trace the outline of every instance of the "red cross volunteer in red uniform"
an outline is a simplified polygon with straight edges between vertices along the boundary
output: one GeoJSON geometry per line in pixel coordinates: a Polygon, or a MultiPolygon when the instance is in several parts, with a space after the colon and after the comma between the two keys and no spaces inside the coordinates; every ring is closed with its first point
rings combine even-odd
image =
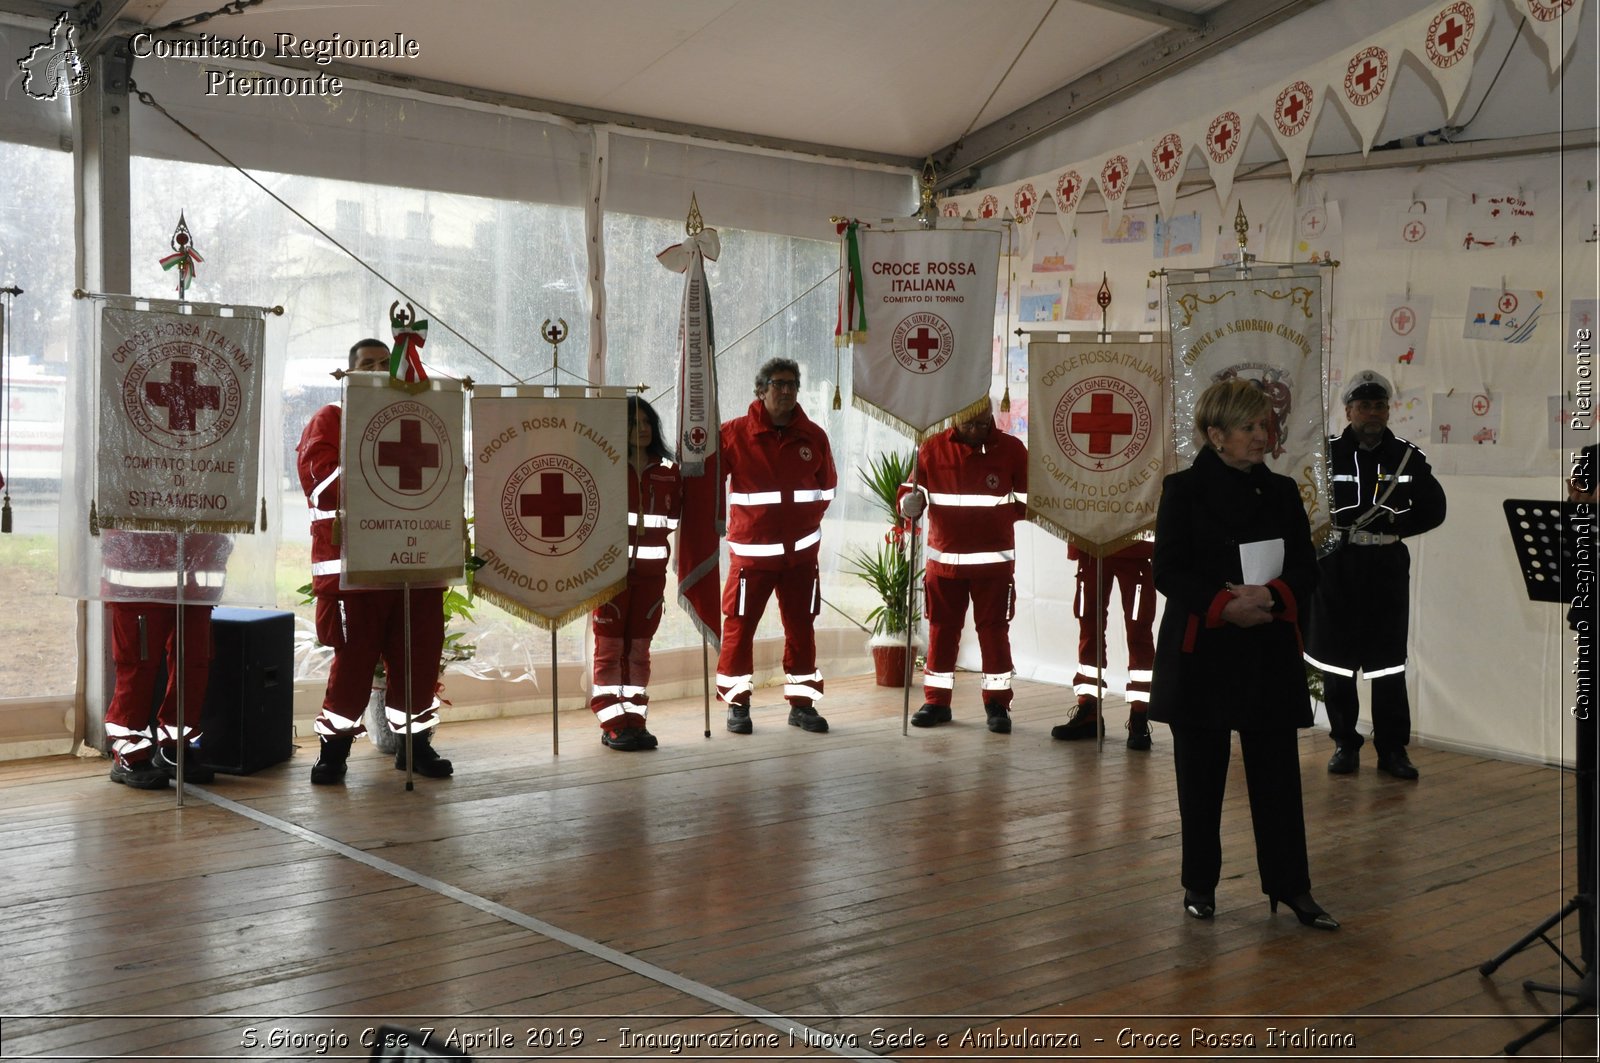
{"type": "MultiPolygon", "coordinates": [[[[102,535],[102,596],[107,600],[115,675],[113,695],[104,719],[113,757],[110,780],[138,789],[162,789],[177,772],[177,741],[193,743],[201,738],[200,725],[212,651],[210,624],[213,604],[221,597],[232,539],[216,533],[192,533],[183,535],[184,607],[183,728],[180,737],[177,718],[178,677],[176,631],[177,608],[178,536],[172,532],[108,530],[102,535]],[[167,682],[152,731],[149,697],[157,674],[165,665],[167,682]]],[[[210,783],[215,773],[194,755],[184,757],[185,782],[210,783]]]]}
{"type": "Polygon", "coordinates": [[[722,424],[720,436],[722,471],[728,478],[728,544],[731,561],[723,596],[724,619],[717,682],[719,696],[729,705],[727,728],[735,734],[752,733],[753,638],[769,597],[776,591],[784,632],[785,696],[790,704],[789,724],[813,733],[827,732],[829,726],[813,705],[823,694],[823,679],[817,668],[813,623],[821,604],[818,563],[821,519],[834,496],[837,476],[827,435],[808,417],[798,403],[799,367],[792,359],[773,358],[763,365],[756,376],[755,398],[744,416],[722,424]]]}
{"type": "Polygon", "coordinates": [[[631,396],[628,401],[633,433],[629,459],[628,569],[626,590],[592,613],[594,640],[593,680],[590,705],[602,730],[602,743],[616,751],[642,751],[656,748],[659,740],[647,729],[652,640],[662,618],[667,567],[670,556],[669,534],[677,527],[682,513],[683,492],[681,475],[666,444],[657,413],[643,397],[631,396]]]}
{"type": "Polygon", "coordinates": [[[1028,456],[1021,440],[996,430],[991,405],[982,410],[923,443],[918,456],[917,492],[906,485],[900,504],[902,515],[915,519],[928,513],[928,537],[924,583],[930,638],[924,673],[924,705],[911,717],[912,726],[929,727],[950,722],[956,656],[970,598],[982,661],[981,698],[991,733],[1010,734],[1013,666],[1009,641],[1009,622],[1014,612],[1015,522],[1025,515],[1028,456]]]}
{"type": "MultiPolygon", "coordinates": [[[[404,589],[340,590],[342,559],[336,529],[341,487],[341,407],[332,403],[319,409],[308,423],[297,448],[299,477],[308,501],[311,519],[313,588],[317,639],[334,650],[322,711],[313,724],[322,746],[310,780],[321,785],[343,783],[352,740],[365,732],[363,714],[371,692],[376,666],[381,658],[387,674],[386,719],[391,732],[404,733],[409,708],[413,735],[413,766],[417,774],[437,778],[451,776],[454,766],[431,747],[431,731],[438,723],[436,691],[443,638],[443,588],[411,588],[411,703],[406,705],[403,671],[407,658],[404,631],[404,589]]],[[[364,339],[351,348],[349,366],[352,371],[388,370],[390,351],[379,339],[364,339]]],[[[404,743],[396,752],[395,767],[405,770],[404,743]]]]}
{"type": "Polygon", "coordinates": [[[1069,544],[1067,557],[1078,562],[1073,616],[1079,621],[1078,669],[1073,682],[1078,705],[1068,722],[1052,727],[1052,738],[1069,741],[1097,737],[1100,705],[1097,693],[1105,688],[1102,672],[1106,659],[1106,630],[1111,592],[1115,586],[1120,595],[1128,655],[1128,678],[1126,693],[1129,709],[1127,748],[1140,750],[1152,748],[1147,712],[1155,649],[1153,629],[1157,597],[1153,581],[1153,542],[1141,539],[1102,559],[1069,544]],[[1096,614],[1096,595],[1103,594],[1096,614]]]}

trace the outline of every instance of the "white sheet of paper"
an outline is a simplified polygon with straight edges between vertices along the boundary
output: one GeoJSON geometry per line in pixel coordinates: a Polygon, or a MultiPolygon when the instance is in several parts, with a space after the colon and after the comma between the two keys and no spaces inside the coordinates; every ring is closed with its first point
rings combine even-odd
{"type": "Polygon", "coordinates": [[[1280,538],[1240,544],[1239,548],[1243,583],[1247,585],[1263,585],[1282,574],[1284,554],[1284,541],[1280,538]]]}

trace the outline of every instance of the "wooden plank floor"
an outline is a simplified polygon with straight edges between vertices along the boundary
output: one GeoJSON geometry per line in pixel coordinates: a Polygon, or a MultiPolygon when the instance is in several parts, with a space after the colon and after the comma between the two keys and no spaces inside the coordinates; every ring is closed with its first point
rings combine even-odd
{"type": "MultiPolygon", "coordinates": [[[[1183,916],[1170,736],[1158,725],[1152,753],[1123,749],[1118,705],[1107,744],[1051,742],[1047,729],[1064,717],[1061,688],[1021,684],[1009,738],[984,730],[972,676],[960,677],[956,723],[902,738],[900,695],[858,679],[830,683],[825,737],[787,727],[773,691],[760,691],[754,736],[704,735],[700,700],[656,704],[651,719],[662,748],[628,755],[603,749],[587,712],[561,714],[561,755],[552,755],[548,717],[447,724],[437,741],[459,773],[408,792],[388,761],[360,742],[345,788],[311,788],[312,741],[290,763],[247,777],[223,776],[177,809],[173,792],[141,793],[108,783],[106,761],[57,758],[0,765],[0,1059],[366,1059],[361,1032],[384,1021],[434,1029],[485,1058],[1196,1058],[1238,1054],[1351,1059],[1488,1057],[1566,1002],[1522,990],[1522,979],[1572,980],[1539,943],[1484,978],[1476,968],[1562,906],[1574,889],[1569,774],[1418,748],[1419,785],[1377,775],[1327,776],[1327,735],[1308,731],[1300,742],[1315,894],[1346,926],[1330,935],[1269,914],[1257,884],[1242,773],[1236,758],[1224,820],[1224,875],[1212,924],[1183,916]]],[[[1593,1013],[1530,1046],[1523,1058],[1596,1055],[1593,1013]]],[[[1575,917],[1551,933],[1577,957],[1575,917]]]]}

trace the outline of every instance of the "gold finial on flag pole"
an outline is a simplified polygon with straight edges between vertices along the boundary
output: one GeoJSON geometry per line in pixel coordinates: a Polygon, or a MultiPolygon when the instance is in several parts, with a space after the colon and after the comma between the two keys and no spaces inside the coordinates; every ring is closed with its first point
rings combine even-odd
{"type": "Polygon", "coordinates": [[[923,228],[936,228],[938,214],[935,203],[937,171],[931,154],[925,160],[919,180],[919,206],[914,215],[923,228]]]}
{"type": "Polygon", "coordinates": [[[697,204],[697,198],[692,191],[690,208],[686,221],[685,230],[687,235],[692,236],[699,235],[705,228],[702,216],[697,204]]]}
{"type": "Polygon", "coordinates": [[[541,328],[541,336],[552,345],[553,367],[552,381],[559,387],[559,346],[568,337],[568,326],[564,319],[557,319],[557,324],[553,325],[550,319],[545,319],[541,328]]]}
{"type": "Polygon", "coordinates": [[[1249,223],[1243,208],[1242,198],[1238,203],[1233,227],[1236,235],[1239,252],[1239,269],[1243,271],[1248,270],[1252,257],[1247,250],[1247,244],[1249,229],[1249,223]]]}

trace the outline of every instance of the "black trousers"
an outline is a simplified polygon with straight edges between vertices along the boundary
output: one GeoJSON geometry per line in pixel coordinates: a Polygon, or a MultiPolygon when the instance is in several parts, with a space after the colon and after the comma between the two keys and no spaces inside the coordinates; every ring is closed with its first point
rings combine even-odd
{"type": "MultiPolygon", "coordinates": [[[[1371,712],[1373,724],[1373,741],[1380,755],[1405,751],[1412,730],[1405,674],[1401,672],[1371,680],[1371,712]]],[[[1331,737],[1337,746],[1360,749],[1365,740],[1355,728],[1360,713],[1356,679],[1323,671],[1324,698],[1331,727],[1331,737]]]]}
{"type": "MultiPolygon", "coordinates": [[[[1296,730],[1288,728],[1239,732],[1254,832],[1257,862],[1262,891],[1270,896],[1291,898],[1310,890],[1296,730]]],[[[1231,754],[1231,731],[1172,724],[1172,733],[1182,836],[1182,884],[1187,890],[1212,893],[1221,877],[1221,814],[1231,754]]]]}

